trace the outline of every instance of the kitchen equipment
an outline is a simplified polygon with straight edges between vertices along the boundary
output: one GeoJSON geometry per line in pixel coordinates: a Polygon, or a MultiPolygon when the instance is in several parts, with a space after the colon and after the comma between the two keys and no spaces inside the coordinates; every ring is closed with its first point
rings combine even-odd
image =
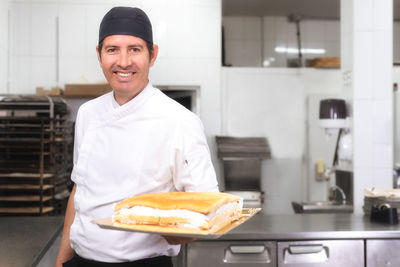
{"type": "Polygon", "coordinates": [[[228,241],[224,240],[222,241],[199,241],[188,243],[184,248],[186,251],[186,262],[185,267],[213,266],[213,267],[226,266],[244,267],[245,266],[269,266],[274,267],[278,266],[299,267],[307,267],[311,266],[330,267],[345,266],[364,267],[364,240],[317,240],[313,241],[307,240],[286,241],[244,240],[228,241]]]}
{"type": "Polygon", "coordinates": [[[348,125],[346,121],[347,113],[345,100],[341,99],[325,99],[320,101],[319,116],[319,122],[321,127],[328,129],[347,128],[348,125]]]}
{"type": "Polygon", "coordinates": [[[346,204],[346,195],[342,188],[336,185],[335,185],[329,188],[329,200],[337,200],[335,201],[344,205],[346,204]],[[339,195],[340,199],[338,201],[338,197],[339,195]],[[339,194],[336,194],[336,192],[339,192],[339,194]]]}
{"type": "MultiPolygon", "coordinates": [[[[335,173],[336,186],[340,187],[343,191],[346,197],[346,203],[350,205],[353,205],[353,173],[352,171],[337,169],[336,168],[335,173]]],[[[336,201],[340,201],[341,200],[339,195],[337,195],[336,201]]]]}
{"type": "Polygon", "coordinates": [[[236,195],[242,196],[244,201],[244,207],[251,208],[261,207],[264,200],[264,193],[261,187],[261,164],[262,160],[271,158],[271,153],[267,139],[263,137],[239,137],[217,136],[216,139],[218,150],[218,157],[222,160],[224,175],[224,191],[236,195]]]}
{"type": "Polygon", "coordinates": [[[233,266],[239,267],[246,266],[254,266],[273,267],[277,266],[276,261],[276,242],[260,241],[235,241],[227,242],[229,241],[210,242],[204,241],[206,242],[192,242],[187,245],[187,262],[186,267],[193,267],[214,266],[212,267],[233,266]]]}
{"type": "Polygon", "coordinates": [[[246,208],[260,208],[262,204],[264,201],[264,193],[261,189],[260,191],[225,191],[228,193],[239,196],[243,198],[244,206],[246,208]]]}
{"type": "Polygon", "coordinates": [[[324,128],[327,136],[330,137],[334,131],[338,131],[337,139],[335,149],[332,165],[332,167],[328,169],[325,179],[328,180],[330,179],[330,174],[332,174],[336,168],[337,165],[341,165],[347,169],[351,167],[352,159],[352,138],[351,133],[349,127],[350,121],[347,117],[346,102],[342,99],[324,99],[320,101],[319,114],[319,123],[320,127],[324,128]]]}
{"type": "Polygon", "coordinates": [[[337,194],[332,194],[333,198],[329,201],[322,200],[318,201],[292,202],[292,207],[295,213],[352,213],[354,209],[353,206],[353,174],[351,171],[341,170],[335,170],[336,183],[337,184],[329,188],[329,192],[337,194]]]}
{"type": "Polygon", "coordinates": [[[356,257],[353,255],[362,255],[364,251],[364,245],[363,240],[319,240],[317,241],[298,241],[278,242],[277,253],[277,266],[298,267],[321,266],[332,267],[343,266],[364,267],[364,261],[363,257],[356,257]]]}
{"type": "Polygon", "coordinates": [[[383,204],[387,204],[391,206],[389,207],[396,208],[400,214],[400,199],[398,198],[377,197],[370,197],[366,196],[365,195],[364,200],[363,210],[365,214],[370,215],[373,207],[379,206],[383,204]]]}
{"type": "Polygon", "coordinates": [[[379,207],[383,205],[387,205],[392,208],[396,208],[398,213],[400,213],[400,189],[377,189],[373,188],[371,189],[365,188],[364,191],[364,201],[363,210],[366,215],[370,215],[374,207],[379,207]]]}
{"type": "Polygon", "coordinates": [[[359,266],[364,267],[400,266],[400,258],[398,254],[400,247],[400,224],[394,225],[371,223],[368,217],[361,214],[315,214],[311,215],[279,214],[264,215],[255,216],[246,224],[239,227],[217,240],[199,240],[185,244],[181,248],[181,262],[175,267],[220,266],[228,267],[257,266],[272,266],[277,267],[295,266],[320,267],[324,266],[337,267],[359,266]],[[248,246],[249,255],[244,255],[245,248],[241,249],[241,253],[237,255],[243,263],[224,262],[225,256],[225,251],[230,249],[230,246],[248,246]],[[322,262],[314,262],[318,260],[327,260],[322,262]],[[265,249],[270,253],[267,257],[265,249]]]}
{"type": "Polygon", "coordinates": [[[367,240],[366,245],[366,262],[368,267],[396,266],[400,266],[400,257],[398,257],[398,252],[400,249],[400,240],[384,239],[378,239],[376,240],[367,240]]]}
{"type": "Polygon", "coordinates": [[[371,214],[370,216],[371,222],[378,222],[390,224],[398,224],[398,218],[397,209],[395,208],[389,207],[391,206],[385,203],[386,204],[382,204],[379,206],[373,206],[371,210],[371,214]]]}
{"type": "Polygon", "coordinates": [[[344,204],[334,201],[311,201],[307,202],[292,202],[292,207],[294,211],[296,214],[301,213],[352,213],[353,211],[353,207],[352,205],[344,204]]]}
{"type": "Polygon", "coordinates": [[[72,167],[72,150],[73,128],[68,119],[69,107],[63,99],[58,97],[31,95],[5,95],[0,97],[0,214],[29,215],[60,214],[64,212],[67,198],[69,194],[67,187],[72,167]]]}
{"type": "Polygon", "coordinates": [[[349,127],[350,122],[347,116],[346,102],[342,99],[325,99],[320,101],[319,116],[319,122],[321,127],[325,129],[327,136],[331,135],[333,131],[338,130],[338,133],[333,158],[332,165],[325,174],[325,179],[329,181],[331,178],[331,174],[335,173],[335,183],[333,186],[329,186],[328,194],[332,193],[330,189],[334,188],[341,193],[342,197],[338,194],[335,195],[336,202],[343,201],[343,196],[346,196],[346,205],[353,205],[353,175],[351,170],[352,168],[352,152],[353,150],[351,133],[349,127]]]}

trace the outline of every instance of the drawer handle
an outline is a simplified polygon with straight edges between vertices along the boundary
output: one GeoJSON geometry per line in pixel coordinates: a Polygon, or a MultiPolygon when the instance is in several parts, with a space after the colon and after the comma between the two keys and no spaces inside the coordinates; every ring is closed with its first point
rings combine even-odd
{"type": "Polygon", "coordinates": [[[264,246],[254,245],[243,246],[239,246],[235,245],[236,246],[230,246],[230,249],[232,253],[237,254],[251,254],[251,253],[255,254],[259,254],[264,252],[265,248],[264,246]]]}
{"type": "Polygon", "coordinates": [[[318,245],[318,244],[316,245],[293,245],[289,246],[289,253],[292,254],[305,254],[318,253],[322,251],[323,249],[323,245],[318,245]]]}
{"type": "Polygon", "coordinates": [[[276,255],[275,254],[275,250],[272,245],[266,244],[255,244],[248,243],[246,244],[236,244],[228,245],[224,250],[224,256],[223,261],[224,263],[233,264],[236,266],[263,266],[270,263],[275,260],[276,255]]]}

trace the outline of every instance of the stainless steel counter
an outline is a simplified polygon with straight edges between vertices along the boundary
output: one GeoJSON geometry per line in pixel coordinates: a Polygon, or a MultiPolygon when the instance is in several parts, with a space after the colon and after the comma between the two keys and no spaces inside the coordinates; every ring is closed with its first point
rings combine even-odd
{"type": "Polygon", "coordinates": [[[340,213],[342,214],[303,214],[281,215],[266,215],[258,214],[219,239],[207,240],[200,239],[183,246],[177,259],[178,267],[192,267],[211,266],[215,267],[232,266],[259,266],[267,267],[286,266],[291,267],[324,266],[328,267],[345,266],[363,267],[368,266],[374,267],[389,266],[400,266],[398,251],[400,247],[400,225],[392,225],[376,223],[371,223],[368,216],[340,213]]]}
{"type": "Polygon", "coordinates": [[[370,222],[369,217],[363,215],[345,214],[304,214],[282,215],[269,215],[257,214],[244,224],[234,229],[218,240],[293,240],[316,239],[354,239],[381,238],[400,239],[400,224],[396,225],[391,225],[379,223],[374,223],[370,222]]]}
{"type": "Polygon", "coordinates": [[[36,265],[62,229],[64,217],[2,217],[0,220],[0,266],[19,266],[23,267],[36,266],[36,265]]]}
{"type": "MultiPolygon", "coordinates": [[[[400,225],[390,225],[370,222],[369,218],[362,215],[344,214],[304,214],[282,215],[266,215],[258,214],[245,223],[219,239],[214,241],[241,240],[273,240],[280,241],[289,240],[293,241],[298,240],[358,239],[400,239],[400,225]]],[[[2,217],[0,220],[0,256],[1,266],[35,266],[51,244],[53,240],[61,230],[63,223],[63,217],[2,217]]]]}

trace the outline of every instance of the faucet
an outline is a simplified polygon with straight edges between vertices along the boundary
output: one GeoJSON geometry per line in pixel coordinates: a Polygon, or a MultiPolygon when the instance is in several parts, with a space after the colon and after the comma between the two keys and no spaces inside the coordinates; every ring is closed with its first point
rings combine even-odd
{"type": "Polygon", "coordinates": [[[334,191],[336,190],[340,192],[342,199],[342,204],[345,205],[346,203],[346,196],[343,189],[336,185],[329,187],[329,195],[330,197],[328,198],[332,199],[331,196],[332,196],[334,191]]]}
{"type": "Polygon", "coordinates": [[[336,166],[335,165],[330,168],[327,168],[323,174],[324,179],[328,181],[329,180],[330,180],[332,174],[335,173],[336,169],[336,166]]]}

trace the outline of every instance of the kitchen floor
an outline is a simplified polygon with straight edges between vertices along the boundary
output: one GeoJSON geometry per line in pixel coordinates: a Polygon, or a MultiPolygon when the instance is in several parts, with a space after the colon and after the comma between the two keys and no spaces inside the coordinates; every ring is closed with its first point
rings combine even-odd
{"type": "Polygon", "coordinates": [[[55,262],[57,255],[62,233],[61,231],[59,234],[44,256],[42,258],[37,265],[37,267],[54,267],[55,262]]]}
{"type": "MultiPolygon", "coordinates": [[[[58,251],[60,242],[61,240],[62,231],[61,231],[48,250],[36,266],[37,267],[54,267],[54,266],[58,251]]],[[[183,266],[179,264],[177,257],[173,257],[172,259],[174,267],[175,266],[183,266]]]]}

